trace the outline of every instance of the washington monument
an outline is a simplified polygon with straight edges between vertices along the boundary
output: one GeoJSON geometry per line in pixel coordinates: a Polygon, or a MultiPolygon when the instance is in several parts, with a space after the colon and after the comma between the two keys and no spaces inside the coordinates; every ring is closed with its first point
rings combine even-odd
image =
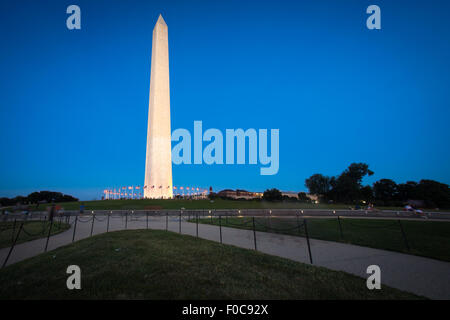
{"type": "Polygon", "coordinates": [[[153,31],[150,86],[147,139],[144,198],[172,198],[173,194],[172,179],[171,142],[170,108],[169,67],[168,44],[168,27],[160,14],[153,31]]]}

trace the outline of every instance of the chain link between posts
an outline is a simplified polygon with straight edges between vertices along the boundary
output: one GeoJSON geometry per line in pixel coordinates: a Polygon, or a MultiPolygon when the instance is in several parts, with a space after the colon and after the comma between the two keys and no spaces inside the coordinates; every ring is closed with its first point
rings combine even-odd
{"type": "MultiPolygon", "coordinates": [[[[177,220],[186,222],[197,223],[197,237],[198,235],[198,222],[202,220],[207,220],[211,219],[212,224],[220,226],[220,237],[222,240],[222,227],[233,227],[238,228],[253,229],[255,245],[256,251],[256,232],[255,224],[264,231],[278,233],[292,233],[296,229],[300,234],[302,229],[306,238],[309,240],[305,218],[301,224],[298,219],[303,216],[298,214],[291,218],[297,218],[297,221],[287,219],[283,222],[296,224],[291,227],[281,228],[279,222],[282,220],[275,222],[279,225],[274,227],[272,219],[277,219],[277,217],[270,216],[266,217],[251,216],[243,217],[232,211],[225,215],[213,210],[203,211],[194,210],[174,212],[171,215],[169,211],[158,211],[132,212],[128,211],[115,214],[112,212],[105,214],[102,219],[97,214],[87,215],[74,215],[75,219],[71,220],[72,215],[65,215],[55,216],[52,229],[53,230],[49,230],[52,224],[47,218],[42,221],[42,215],[35,215],[40,219],[32,220],[28,220],[29,216],[25,216],[23,220],[7,221],[9,217],[3,219],[6,223],[4,227],[0,229],[0,233],[12,229],[14,234],[13,237],[18,236],[14,231],[19,227],[27,235],[31,237],[36,237],[48,233],[48,239],[52,235],[50,231],[56,230],[60,230],[62,223],[69,224],[70,227],[74,227],[73,237],[75,238],[76,228],[76,222],[87,223],[96,221],[103,222],[111,218],[126,220],[126,222],[147,222],[149,217],[172,217],[177,220]],[[43,221],[41,229],[37,232],[30,231],[30,223],[43,221]],[[65,217],[66,222],[61,221],[65,217]],[[59,217],[59,221],[55,220],[59,217]]],[[[337,216],[339,223],[343,222],[343,225],[347,225],[359,228],[378,229],[391,229],[395,227],[400,227],[406,246],[409,250],[408,242],[400,220],[394,220],[391,224],[378,226],[372,226],[347,219],[339,219],[346,216],[337,216]]],[[[341,233],[342,238],[342,230],[340,225],[341,233]]],[[[308,242],[308,251],[310,249],[308,242]]],[[[311,252],[310,257],[312,263],[311,252]]],[[[124,228],[126,230],[126,223],[124,228]]]]}

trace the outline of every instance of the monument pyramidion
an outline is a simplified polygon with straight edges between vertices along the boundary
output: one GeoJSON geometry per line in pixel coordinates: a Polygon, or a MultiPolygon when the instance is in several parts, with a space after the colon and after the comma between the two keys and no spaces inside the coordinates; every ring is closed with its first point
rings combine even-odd
{"type": "Polygon", "coordinates": [[[151,67],[148,121],[144,193],[144,198],[173,198],[172,172],[171,149],[170,101],[169,72],[168,35],[168,28],[162,16],[160,14],[153,31],[151,67]]]}

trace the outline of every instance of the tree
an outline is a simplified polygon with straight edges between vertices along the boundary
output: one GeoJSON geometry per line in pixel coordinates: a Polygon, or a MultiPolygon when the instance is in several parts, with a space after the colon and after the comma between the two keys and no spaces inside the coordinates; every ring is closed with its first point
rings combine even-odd
{"type": "Polygon", "coordinates": [[[305,180],[305,184],[311,194],[324,195],[328,193],[331,189],[331,178],[323,175],[321,174],[315,174],[305,180]]]}
{"type": "Polygon", "coordinates": [[[263,198],[264,200],[271,201],[281,201],[282,199],[282,194],[278,189],[274,188],[273,189],[269,189],[265,191],[264,190],[263,198]]]}
{"type": "Polygon", "coordinates": [[[213,200],[217,198],[218,197],[217,193],[211,192],[208,194],[208,198],[211,200],[213,200]]]}
{"type": "Polygon", "coordinates": [[[373,190],[371,186],[368,185],[361,188],[361,200],[366,200],[364,201],[370,202],[374,199],[373,190]]]}
{"type": "Polygon", "coordinates": [[[342,174],[336,177],[328,177],[321,174],[315,174],[305,180],[305,184],[308,188],[310,193],[319,195],[326,200],[344,203],[354,203],[360,200],[364,200],[369,201],[376,200],[388,205],[400,206],[405,202],[409,200],[423,200],[426,206],[430,208],[437,207],[446,209],[450,208],[450,190],[449,185],[431,180],[422,179],[419,183],[412,181],[397,185],[393,180],[387,179],[382,179],[374,183],[373,188],[369,186],[362,186],[362,181],[364,177],[373,175],[373,171],[370,170],[368,165],[364,163],[352,163],[342,174]]]}
{"type": "Polygon", "coordinates": [[[0,205],[3,206],[8,206],[15,205],[14,199],[11,199],[6,197],[2,197],[1,199],[0,197],[0,205]]]}
{"type": "Polygon", "coordinates": [[[431,180],[421,180],[416,188],[418,197],[419,195],[423,201],[424,199],[427,206],[428,207],[450,208],[450,194],[449,185],[441,183],[431,180]]]}
{"type": "Polygon", "coordinates": [[[368,165],[364,163],[352,163],[341,175],[341,176],[345,176],[350,178],[351,179],[356,183],[361,184],[363,177],[367,175],[370,176],[374,174],[374,172],[370,170],[368,165]]]}
{"type": "Polygon", "coordinates": [[[32,193],[27,196],[28,200],[32,203],[38,203],[40,201],[39,198],[39,194],[40,196],[39,192],[34,192],[32,193]]]}
{"type": "Polygon", "coordinates": [[[17,196],[14,198],[8,199],[10,198],[3,198],[0,200],[0,204],[3,206],[17,205],[18,203],[23,204],[30,204],[42,202],[48,202],[46,203],[55,202],[75,202],[79,200],[74,197],[69,195],[65,195],[59,192],[43,191],[38,192],[34,192],[25,197],[21,196],[17,196]]]}
{"type": "Polygon", "coordinates": [[[361,185],[363,177],[367,175],[369,176],[373,175],[374,172],[370,170],[368,165],[364,163],[352,163],[335,181],[331,183],[333,187],[328,197],[336,201],[341,202],[354,202],[361,199],[361,191],[362,185],[361,185]]]}
{"type": "Polygon", "coordinates": [[[309,203],[311,201],[309,197],[307,196],[305,192],[299,192],[298,195],[298,200],[301,202],[309,203]]]}
{"type": "Polygon", "coordinates": [[[376,182],[375,182],[373,186],[374,196],[376,200],[380,200],[386,203],[394,200],[397,198],[398,190],[397,185],[393,180],[387,179],[382,179],[376,182]]]}
{"type": "Polygon", "coordinates": [[[69,195],[65,195],[60,192],[45,191],[41,191],[39,192],[34,192],[30,194],[27,196],[27,200],[31,203],[46,202],[50,203],[51,202],[71,202],[78,201],[78,199],[73,197],[69,195]]]}
{"type": "Polygon", "coordinates": [[[412,181],[407,181],[406,183],[397,185],[397,199],[401,201],[413,200],[422,200],[421,196],[419,195],[417,187],[419,183],[412,181]]]}

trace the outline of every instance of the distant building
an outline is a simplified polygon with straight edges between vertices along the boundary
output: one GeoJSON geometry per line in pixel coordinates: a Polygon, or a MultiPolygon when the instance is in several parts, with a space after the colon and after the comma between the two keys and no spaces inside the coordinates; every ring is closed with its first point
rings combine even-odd
{"type": "MultiPolygon", "coordinates": [[[[263,192],[252,192],[244,190],[238,189],[235,190],[231,189],[225,189],[218,192],[217,195],[220,197],[235,199],[261,199],[263,196],[263,192]]],[[[281,191],[282,196],[286,196],[294,199],[298,199],[298,192],[290,191],[281,191]]],[[[318,203],[319,199],[317,195],[311,194],[306,193],[306,196],[314,203],[318,203]]]]}
{"type": "MultiPolygon", "coordinates": [[[[287,191],[281,191],[282,195],[282,196],[286,196],[290,198],[293,198],[298,199],[298,194],[301,192],[287,191]]],[[[319,199],[318,195],[313,194],[305,193],[307,197],[311,200],[311,202],[315,203],[319,203],[319,199]]]]}
{"type": "Polygon", "coordinates": [[[293,198],[297,199],[298,197],[298,192],[286,191],[281,191],[281,193],[283,197],[285,196],[291,198],[293,198]]]}
{"type": "Polygon", "coordinates": [[[310,199],[311,199],[312,202],[317,204],[318,202],[319,204],[319,196],[316,194],[312,194],[306,193],[306,196],[310,199]]]}
{"type": "Polygon", "coordinates": [[[225,189],[218,192],[217,195],[221,197],[225,197],[235,199],[243,198],[244,199],[253,199],[262,198],[263,193],[259,192],[251,192],[244,190],[236,189],[238,190],[227,189],[225,189]]]}

